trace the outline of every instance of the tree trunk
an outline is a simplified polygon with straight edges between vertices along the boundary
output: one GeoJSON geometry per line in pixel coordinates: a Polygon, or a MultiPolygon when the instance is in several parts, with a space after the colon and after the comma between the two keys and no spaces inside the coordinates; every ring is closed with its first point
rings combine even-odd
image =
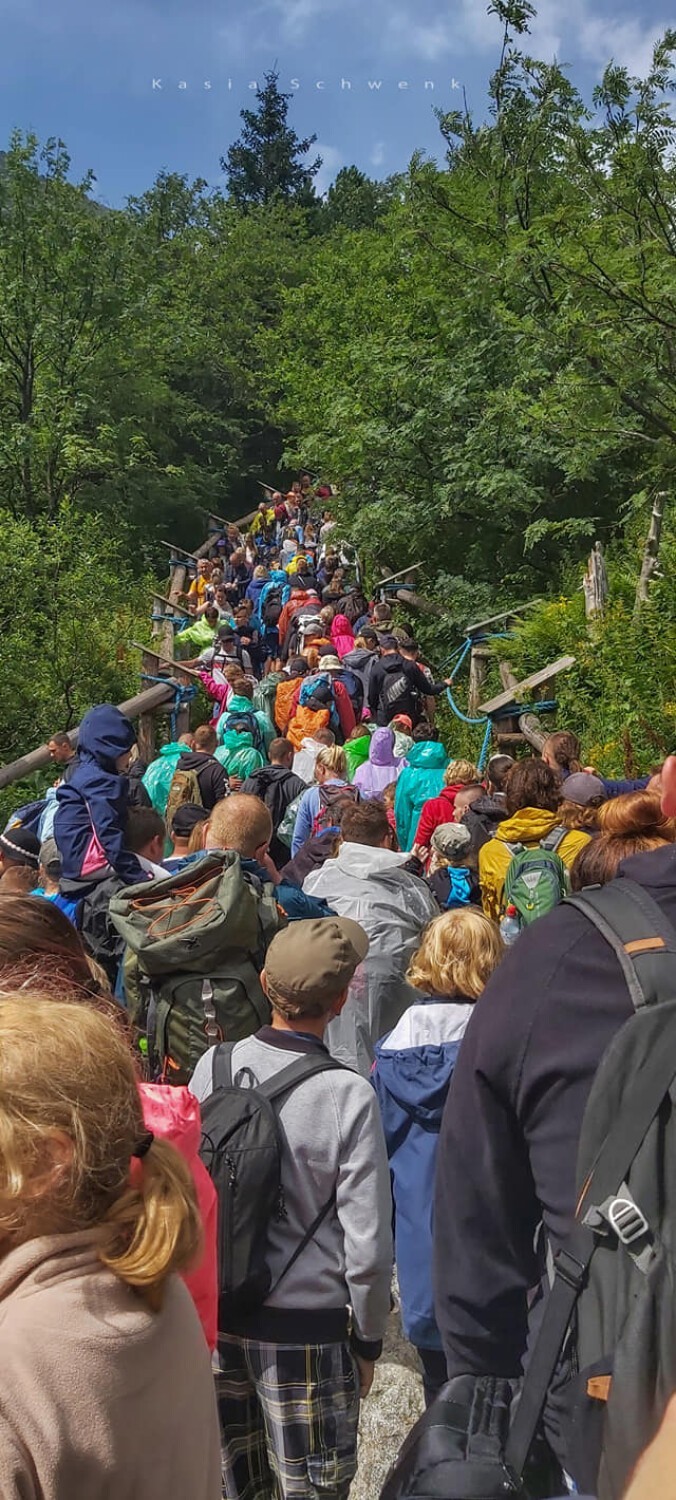
{"type": "Polygon", "coordinates": [[[641,570],[636,592],[635,613],[639,612],[642,604],[649,600],[649,586],[657,568],[665,505],[668,497],[666,492],[658,492],[654,498],[649,531],[645,546],[641,570]]]}
{"type": "Polygon", "coordinates": [[[587,569],[583,581],[583,588],[585,596],[585,605],[588,628],[593,635],[593,624],[599,621],[604,613],[608,595],[608,581],[602,544],[596,541],[590,555],[587,569]]]}

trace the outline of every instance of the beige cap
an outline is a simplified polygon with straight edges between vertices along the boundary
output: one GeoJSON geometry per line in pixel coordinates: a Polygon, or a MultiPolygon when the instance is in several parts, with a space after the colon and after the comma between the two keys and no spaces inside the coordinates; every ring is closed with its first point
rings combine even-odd
{"type": "Polygon", "coordinates": [[[274,937],[266,954],[265,971],[271,991],[283,999],[302,1009],[306,1002],[325,999],[330,1003],[348,986],[358,965],[366,956],[369,946],[368,938],[361,925],[347,918],[328,917],[293,922],[274,937]]]}

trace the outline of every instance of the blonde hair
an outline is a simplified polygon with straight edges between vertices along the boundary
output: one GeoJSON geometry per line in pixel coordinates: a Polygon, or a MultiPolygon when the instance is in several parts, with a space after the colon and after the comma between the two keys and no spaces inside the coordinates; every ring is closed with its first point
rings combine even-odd
{"type": "Polygon", "coordinates": [[[444,774],[444,786],[458,785],[467,786],[481,783],[481,774],[476,766],[466,760],[452,760],[448,765],[444,774]]]}
{"type": "Polygon", "coordinates": [[[337,778],[344,779],[347,773],[347,762],[344,748],[334,744],[321,749],[317,756],[315,766],[322,766],[337,778]]]}
{"type": "Polygon", "coordinates": [[[273,830],[271,814],[262,799],[246,793],[234,793],[216,804],[209,818],[205,843],[207,849],[231,849],[246,858],[251,858],[260,847],[271,839],[273,830]]]}
{"type": "Polygon", "coordinates": [[[504,954],[504,945],[497,926],[477,908],[468,907],[444,913],[432,920],[423,933],[421,943],[411,962],[407,976],[409,984],[429,995],[460,996],[468,1000],[477,1000],[504,954]]]}
{"type": "Polygon", "coordinates": [[[145,1156],[130,1171],[133,1152],[146,1134],[134,1061],[127,1042],[112,1020],[91,1007],[57,1001],[34,992],[4,997],[0,1006],[0,1237],[19,1243],[44,1235],[97,1229],[100,1262],[140,1295],[153,1310],[160,1310],[165,1280],[172,1272],[185,1270],[196,1258],[202,1245],[201,1224],[190,1171],[176,1150],[169,1143],[153,1139],[145,1156]]]}

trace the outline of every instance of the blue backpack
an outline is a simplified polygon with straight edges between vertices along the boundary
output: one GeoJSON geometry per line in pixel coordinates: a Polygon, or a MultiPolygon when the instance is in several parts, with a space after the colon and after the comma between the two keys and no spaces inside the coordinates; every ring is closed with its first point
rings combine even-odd
{"type": "Polygon", "coordinates": [[[446,903],[446,911],[469,905],[471,901],[472,879],[469,869],[461,867],[448,867],[446,872],[449,878],[450,884],[449,894],[446,903]]]}
{"type": "Polygon", "coordinates": [[[329,710],[331,729],[335,732],[340,732],[340,722],[336,707],[332,682],[329,674],[324,673],[307,678],[302,684],[299,697],[299,706],[308,708],[314,711],[329,710]]]}
{"type": "Polygon", "coordinates": [[[264,754],[264,738],[254,710],[228,712],[225,719],[224,728],[224,734],[240,725],[245,724],[251,734],[254,748],[264,754]]]}

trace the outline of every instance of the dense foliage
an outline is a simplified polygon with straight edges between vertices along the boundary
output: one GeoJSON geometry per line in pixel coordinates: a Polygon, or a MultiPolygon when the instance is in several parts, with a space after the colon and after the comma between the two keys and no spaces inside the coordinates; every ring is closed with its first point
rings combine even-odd
{"type": "Polygon", "coordinates": [[[63,143],[15,135],[0,162],[0,506],[5,516],[0,564],[22,606],[0,642],[6,684],[0,752],[17,753],[97,696],[121,691],[119,609],[130,609],[129,630],[139,636],[146,608],[133,583],[160,561],[156,541],[167,535],[189,547],[204,533],[203,507],[231,516],[253,508],[258,484],[303,462],[340,486],[342,519],[372,571],[424,560],[420,586],[444,605],[447,620],[430,632],[437,659],[448,653],[467,617],[543,593],[552,599],[514,645],[515,660],[527,666],[565,648],[579,656],[577,675],[562,689],[564,711],[582,721],[600,759],[655,758],[671,739],[673,525],[667,508],[662,570],[648,604],[637,614],[632,600],[654,493],[672,493],[676,446],[676,177],[672,112],[676,32],[664,36],[645,80],[609,66],[592,100],[584,101],[562,69],[528,56],[528,0],[493,0],[498,55],[485,119],[440,113],[442,165],[414,156],[405,175],[377,184],[353,167],[342,170],[323,201],[315,194],[311,139],[299,140],[272,72],[225,158],[225,191],[168,172],[119,212],[96,205],[92,177],[74,185],[63,143]],[[578,585],[588,544],[596,535],[610,546],[611,602],[606,627],[587,635],[578,585]],[[59,636],[34,694],[26,682],[34,660],[33,613],[40,629],[59,636]],[[62,668],[68,630],[87,640],[87,653],[62,668]],[[68,596],[52,588],[56,556],[68,561],[68,596]],[[31,588],[24,595],[21,556],[31,559],[31,588]],[[94,575],[102,584],[89,594],[84,577],[94,575]]]}

